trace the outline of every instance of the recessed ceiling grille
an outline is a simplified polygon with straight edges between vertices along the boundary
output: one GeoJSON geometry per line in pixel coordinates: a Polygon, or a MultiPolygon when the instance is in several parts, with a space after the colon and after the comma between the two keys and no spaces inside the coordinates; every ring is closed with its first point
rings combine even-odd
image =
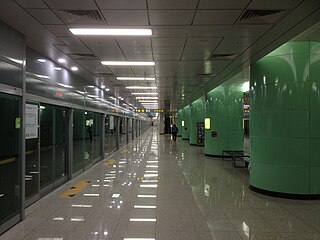
{"type": "Polygon", "coordinates": [[[281,18],[282,18],[287,11],[288,10],[246,10],[242,15],[238,21],[238,24],[264,24],[268,23],[271,24],[276,22],[281,18]]]}
{"type": "Polygon", "coordinates": [[[231,60],[235,59],[236,55],[234,54],[213,54],[210,59],[211,60],[231,60]]]}
{"type": "Polygon", "coordinates": [[[71,54],[67,54],[73,59],[78,60],[94,60],[98,58],[93,54],[89,54],[75,53],[74,53],[69,53],[71,54]]]}
{"type": "Polygon", "coordinates": [[[100,14],[97,10],[59,10],[58,12],[60,16],[64,19],[66,23],[70,24],[77,23],[82,23],[86,24],[91,23],[104,23],[103,19],[100,14]]]}

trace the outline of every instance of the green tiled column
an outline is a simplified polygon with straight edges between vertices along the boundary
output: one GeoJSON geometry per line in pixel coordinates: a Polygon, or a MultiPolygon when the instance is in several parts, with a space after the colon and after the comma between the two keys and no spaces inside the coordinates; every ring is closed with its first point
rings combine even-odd
{"type": "Polygon", "coordinates": [[[191,113],[190,106],[187,106],[182,109],[182,117],[181,122],[184,121],[184,126],[181,126],[181,131],[179,128],[179,130],[181,133],[182,139],[187,140],[190,138],[190,115],[191,113]]]}
{"type": "Polygon", "coordinates": [[[190,127],[190,144],[197,144],[197,123],[200,122],[204,122],[205,112],[205,97],[203,96],[195,101],[191,104],[190,127]]]}
{"type": "Polygon", "coordinates": [[[251,68],[251,107],[250,122],[251,166],[250,184],[256,188],[278,193],[305,195],[314,194],[320,194],[320,92],[320,44],[307,42],[290,42],[282,46],[254,64],[251,68]]]}
{"type": "Polygon", "coordinates": [[[210,117],[211,121],[211,130],[205,130],[205,154],[212,155],[221,155],[223,150],[243,150],[243,144],[244,138],[242,122],[243,120],[243,84],[224,84],[207,93],[206,110],[206,117],[210,117]],[[213,131],[217,133],[216,137],[212,137],[212,133],[213,131]]]}

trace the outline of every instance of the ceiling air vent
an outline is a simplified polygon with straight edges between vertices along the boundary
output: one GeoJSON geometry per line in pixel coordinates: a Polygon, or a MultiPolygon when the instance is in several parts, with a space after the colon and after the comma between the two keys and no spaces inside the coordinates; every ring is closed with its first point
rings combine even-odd
{"type": "Polygon", "coordinates": [[[67,54],[73,59],[78,60],[95,60],[97,59],[95,55],[94,54],[90,54],[74,53],[69,53],[71,54],[67,54]]]}
{"type": "Polygon", "coordinates": [[[286,12],[287,14],[287,10],[246,10],[242,15],[238,21],[237,23],[240,24],[272,24],[276,22],[285,15],[286,12]]]}
{"type": "Polygon", "coordinates": [[[66,23],[71,24],[80,23],[78,24],[100,23],[104,23],[103,19],[100,14],[97,10],[59,10],[58,12],[60,16],[64,19],[66,23]]]}
{"type": "Polygon", "coordinates": [[[211,60],[232,60],[237,56],[234,54],[213,54],[210,59],[211,60]]]}

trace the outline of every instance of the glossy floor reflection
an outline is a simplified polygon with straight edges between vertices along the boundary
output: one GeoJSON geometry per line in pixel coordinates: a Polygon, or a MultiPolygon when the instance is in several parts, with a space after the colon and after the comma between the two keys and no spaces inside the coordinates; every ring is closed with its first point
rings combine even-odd
{"type": "Polygon", "coordinates": [[[256,194],[248,189],[248,169],[234,169],[231,162],[204,156],[203,147],[190,146],[188,142],[180,139],[176,142],[171,141],[170,136],[159,135],[155,127],[110,157],[104,160],[28,208],[26,214],[26,220],[17,225],[0,237],[0,239],[51,240],[105,239],[120,240],[180,240],[215,240],[224,239],[228,240],[255,239],[320,239],[320,201],[299,201],[279,199],[256,194]],[[58,197],[82,180],[88,181],[88,185],[73,197],[62,198],[58,197]]]}

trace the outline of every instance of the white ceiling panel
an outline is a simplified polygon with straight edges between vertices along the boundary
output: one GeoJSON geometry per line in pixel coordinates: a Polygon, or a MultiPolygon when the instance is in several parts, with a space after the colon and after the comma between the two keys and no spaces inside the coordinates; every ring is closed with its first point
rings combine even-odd
{"type": "Polygon", "coordinates": [[[47,8],[47,5],[41,0],[15,0],[16,2],[24,8],[47,8]]]}
{"type": "MultiPolygon", "coordinates": [[[[137,66],[133,66],[131,67],[135,75],[135,76],[139,76],[154,77],[155,75],[154,67],[137,66]]],[[[152,84],[151,80],[150,83],[151,84],[152,84]]]]}
{"type": "Polygon", "coordinates": [[[177,1],[169,0],[160,0],[162,1],[156,0],[147,0],[149,9],[196,9],[197,4],[198,0],[175,0],[177,1]]]}
{"type": "Polygon", "coordinates": [[[171,47],[178,46],[183,47],[185,44],[186,38],[152,38],[152,46],[155,47],[159,47],[157,46],[164,47],[171,47]]]}
{"type": "Polygon", "coordinates": [[[138,25],[149,25],[148,21],[147,10],[102,10],[102,12],[108,24],[111,25],[121,26],[123,25],[127,26],[138,25]]]}
{"type": "Polygon", "coordinates": [[[234,24],[239,17],[242,12],[242,10],[197,10],[193,24],[194,25],[206,25],[213,24],[211,25],[228,24],[234,24]]]}
{"type": "Polygon", "coordinates": [[[223,38],[188,38],[186,45],[188,47],[209,48],[207,47],[215,48],[221,40],[223,38]]]}
{"type": "Polygon", "coordinates": [[[221,44],[215,49],[214,54],[239,54],[244,51],[247,47],[247,46],[230,45],[221,44]]]}
{"type": "Polygon", "coordinates": [[[153,61],[153,56],[151,55],[127,55],[126,53],[126,59],[129,61],[153,61]]]}
{"type": "Polygon", "coordinates": [[[88,54],[92,53],[86,46],[72,45],[55,45],[56,49],[57,48],[63,52],[67,54],[73,53],[82,54],[88,54]]]}
{"type": "Polygon", "coordinates": [[[68,27],[65,25],[45,25],[46,28],[56,36],[60,37],[65,36],[74,36],[70,31],[68,27]]]}
{"type": "Polygon", "coordinates": [[[223,26],[193,26],[190,28],[189,35],[192,36],[197,37],[201,36],[206,37],[254,37],[259,37],[264,34],[267,30],[271,28],[271,25],[234,25],[236,26],[229,25],[225,25],[223,26]]]}
{"type": "Polygon", "coordinates": [[[90,46],[99,47],[99,46],[104,47],[118,47],[118,45],[116,41],[115,42],[115,38],[111,37],[101,37],[86,36],[82,36],[78,38],[81,39],[86,45],[90,46]]]}
{"type": "Polygon", "coordinates": [[[186,61],[195,61],[199,60],[200,61],[207,60],[207,59],[209,55],[191,55],[183,54],[181,58],[181,60],[186,61]]]}
{"type": "Polygon", "coordinates": [[[97,3],[100,9],[145,9],[147,8],[146,4],[146,0],[96,0],[95,2],[97,3]]]}
{"type": "Polygon", "coordinates": [[[183,53],[183,55],[199,55],[208,56],[212,53],[215,48],[216,47],[207,47],[203,48],[195,47],[185,47],[183,53]]]}
{"type": "Polygon", "coordinates": [[[48,0],[44,0],[50,7],[51,8],[55,9],[72,10],[92,10],[97,9],[97,7],[94,1],[88,0],[48,0]]]}
{"type": "Polygon", "coordinates": [[[102,65],[100,61],[96,60],[77,60],[77,64],[78,63],[89,71],[93,73],[101,73],[112,74],[111,70],[107,68],[108,67],[102,65]]]}
{"type": "Polygon", "coordinates": [[[113,73],[117,78],[119,76],[124,77],[134,77],[134,75],[132,71],[131,67],[127,66],[108,66],[108,67],[113,73]]]}
{"type": "Polygon", "coordinates": [[[151,47],[121,47],[121,48],[125,55],[152,55],[152,52],[151,47]]]}
{"type": "Polygon", "coordinates": [[[28,9],[27,11],[42,24],[65,24],[49,9],[28,9]]]}
{"type": "Polygon", "coordinates": [[[80,39],[76,37],[59,37],[59,38],[64,44],[69,45],[79,45],[83,46],[84,45],[80,39]]]}
{"type": "Polygon", "coordinates": [[[149,10],[149,14],[150,24],[153,25],[190,25],[192,21],[195,10],[149,10]]]}
{"type": "Polygon", "coordinates": [[[221,44],[230,45],[247,46],[249,46],[254,43],[257,39],[258,38],[224,38],[221,43],[221,44]]]}
{"type": "Polygon", "coordinates": [[[246,8],[246,7],[251,0],[210,0],[200,0],[200,2],[198,8],[199,9],[242,9],[246,8]]]}
{"type": "Polygon", "coordinates": [[[151,46],[151,43],[150,38],[141,37],[127,38],[129,37],[125,37],[121,38],[117,38],[117,40],[120,46],[123,47],[147,47],[151,46]]]}
{"type": "Polygon", "coordinates": [[[102,60],[111,60],[109,61],[118,60],[126,60],[120,48],[116,47],[95,46],[94,46],[90,46],[91,51],[99,58],[102,60]]]}
{"type": "Polygon", "coordinates": [[[268,9],[266,10],[275,9],[277,10],[282,9],[293,9],[303,0],[280,0],[282,1],[276,0],[267,0],[269,1],[261,0],[252,0],[248,7],[248,9],[268,9]]]}
{"type": "Polygon", "coordinates": [[[154,55],[154,60],[157,61],[176,61],[180,60],[181,55],[154,55]]]}
{"type": "Polygon", "coordinates": [[[174,55],[181,55],[183,48],[184,47],[153,47],[153,53],[157,55],[163,54],[174,55]]]}
{"type": "Polygon", "coordinates": [[[191,26],[154,26],[152,27],[153,31],[153,37],[185,37],[189,35],[190,33],[191,26]]]}

